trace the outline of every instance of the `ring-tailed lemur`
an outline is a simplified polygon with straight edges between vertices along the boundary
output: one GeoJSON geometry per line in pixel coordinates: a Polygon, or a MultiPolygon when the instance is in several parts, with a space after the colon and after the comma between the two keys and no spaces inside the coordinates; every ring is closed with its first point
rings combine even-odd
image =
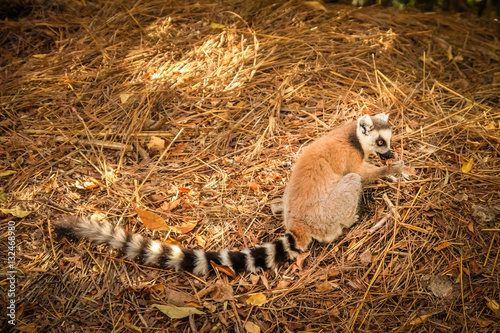
{"type": "Polygon", "coordinates": [[[340,236],[343,228],[350,227],[357,219],[357,211],[363,184],[385,176],[402,172],[404,163],[400,161],[381,167],[370,165],[367,161],[370,155],[376,153],[383,159],[393,158],[390,148],[391,132],[387,114],[379,114],[375,116],[364,115],[355,122],[351,122],[337,128],[320,138],[304,149],[297,161],[285,190],[283,201],[283,210],[286,235],[278,240],[255,248],[238,251],[230,251],[206,252],[202,250],[182,249],[177,245],[155,241],[137,234],[130,233],[107,222],[102,223],[83,217],[64,216],[55,223],[55,230],[58,235],[78,239],[83,238],[120,250],[125,258],[148,265],[162,268],[188,271],[196,275],[203,275],[213,270],[210,262],[229,267],[236,272],[256,272],[260,269],[272,269],[278,264],[295,258],[299,253],[306,250],[313,239],[323,242],[332,242],[340,236]]]}

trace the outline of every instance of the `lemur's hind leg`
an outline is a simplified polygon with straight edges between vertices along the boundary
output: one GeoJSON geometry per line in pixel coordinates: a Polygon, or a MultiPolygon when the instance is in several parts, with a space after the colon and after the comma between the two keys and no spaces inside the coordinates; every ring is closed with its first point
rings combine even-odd
{"type": "Polygon", "coordinates": [[[361,176],[356,173],[350,173],[341,178],[332,188],[322,203],[322,208],[324,219],[324,230],[319,230],[321,234],[313,235],[313,238],[323,242],[330,242],[338,238],[342,233],[342,228],[347,228],[354,224],[359,219],[357,214],[359,203],[363,188],[361,176]]]}

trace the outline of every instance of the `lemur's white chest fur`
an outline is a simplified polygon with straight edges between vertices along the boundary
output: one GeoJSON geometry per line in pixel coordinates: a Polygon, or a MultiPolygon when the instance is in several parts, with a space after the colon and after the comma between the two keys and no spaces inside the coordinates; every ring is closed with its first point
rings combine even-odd
{"type": "Polygon", "coordinates": [[[153,240],[126,231],[107,222],[102,223],[83,217],[64,216],[54,223],[56,234],[73,238],[84,238],[119,250],[127,259],[134,260],[143,264],[167,269],[184,270],[200,276],[214,270],[210,262],[229,267],[236,272],[256,272],[262,269],[272,269],[278,264],[296,257],[299,252],[306,250],[313,239],[324,242],[333,241],[342,233],[342,229],[350,226],[356,221],[359,198],[362,192],[362,184],[393,173],[401,173],[403,166],[402,162],[382,167],[376,167],[367,163],[368,156],[375,153],[385,159],[391,157],[390,145],[391,131],[385,113],[372,117],[366,115],[354,122],[339,127],[307,147],[298,159],[285,190],[283,211],[286,235],[278,240],[255,248],[238,251],[225,250],[210,252],[202,250],[181,249],[179,246],[153,240]]]}

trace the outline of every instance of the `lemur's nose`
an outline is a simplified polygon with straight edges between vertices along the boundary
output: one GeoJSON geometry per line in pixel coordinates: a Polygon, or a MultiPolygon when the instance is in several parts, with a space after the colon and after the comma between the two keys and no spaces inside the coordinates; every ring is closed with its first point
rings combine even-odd
{"type": "Polygon", "coordinates": [[[379,154],[380,158],[383,160],[391,159],[393,156],[392,152],[390,151],[392,150],[388,150],[388,151],[382,154],[379,154]]]}

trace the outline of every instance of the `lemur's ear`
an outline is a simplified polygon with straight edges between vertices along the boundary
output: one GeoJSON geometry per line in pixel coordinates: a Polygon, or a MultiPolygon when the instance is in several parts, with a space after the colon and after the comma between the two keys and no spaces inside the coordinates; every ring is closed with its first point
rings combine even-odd
{"type": "Polygon", "coordinates": [[[382,120],[386,122],[388,121],[389,114],[385,113],[381,113],[374,116],[374,117],[382,120]]]}
{"type": "Polygon", "coordinates": [[[367,135],[369,131],[370,132],[373,127],[373,122],[370,116],[366,114],[365,115],[358,119],[357,124],[358,132],[360,132],[365,135],[367,135]]]}

